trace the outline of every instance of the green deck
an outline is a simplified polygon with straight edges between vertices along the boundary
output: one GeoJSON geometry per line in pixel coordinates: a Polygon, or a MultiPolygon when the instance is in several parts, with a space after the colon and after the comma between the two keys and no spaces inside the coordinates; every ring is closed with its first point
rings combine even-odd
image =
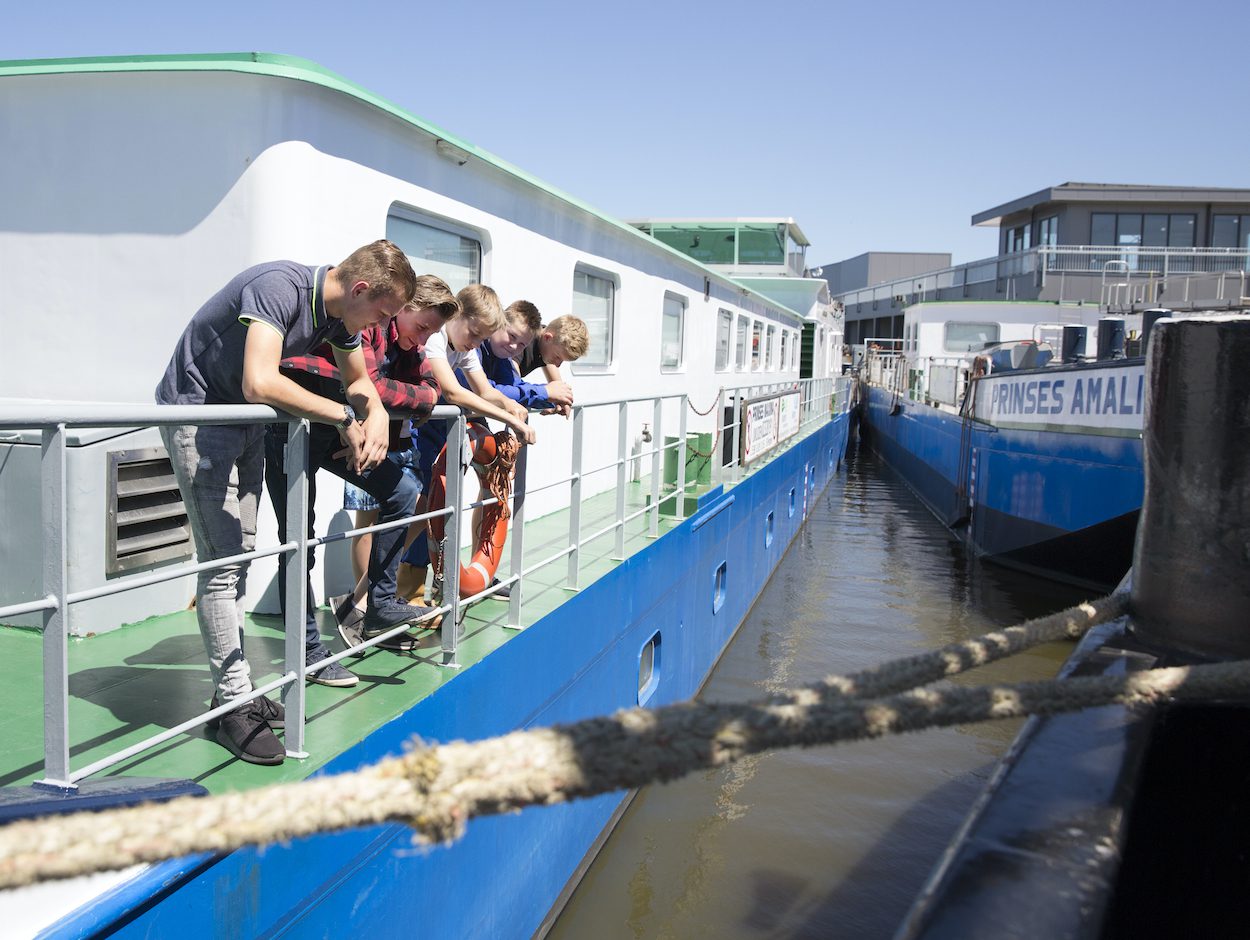
{"type": "MultiPolygon", "coordinates": [[[[155,617],[96,636],[71,639],[69,648],[71,768],[78,769],[204,712],[213,690],[193,610],[155,617]]],[[[444,665],[437,631],[424,631],[419,651],[407,654],[371,649],[361,658],[343,661],[361,680],[353,689],[307,686],[306,760],[287,760],[279,767],[256,767],[230,756],[202,726],[104,771],[129,776],[191,778],[214,793],[301,779],[462,672],[444,665]]],[[[21,786],[42,778],[42,637],[34,630],[0,627],[0,650],[9,680],[0,692],[0,786],[21,786]]],[[[487,600],[469,609],[457,659],[463,668],[472,666],[518,633],[506,628],[507,601],[487,600]]],[[[257,686],[280,676],[283,664],[282,622],[278,616],[252,615],[247,625],[247,654],[257,686]]],[[[527,577],[520,623],[530,625],[566,601],[567,558],[563,557],[527,577]]],[[[565,510],[526,523],[525,566],[552,556],[567,544],[569,519],[565,510]]],[[[582,548],[578,583],[589,584],[616,566],[613,531],[582,548]]],[[[609,491],[582,502],[581,538],[608,525],[615,516],[615,491],[609,491]]],[[[630,556],[649,544],[647,513],[626,524],[625,555],[630,556]]],[[[627,515],[649,503],[650,483],[649,479],[627,486],[627,515]]],[[[341,650],[331,613],[323,606],[317,612],[323,636],[332,650],[341,650]]],[[[660,515],[661,534],[676,525],[672,517],[660,515]]]]}

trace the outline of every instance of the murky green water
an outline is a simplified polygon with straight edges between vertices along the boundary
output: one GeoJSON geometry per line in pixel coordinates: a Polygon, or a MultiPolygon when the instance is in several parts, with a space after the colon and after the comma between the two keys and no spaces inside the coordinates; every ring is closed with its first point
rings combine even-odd
{"type": "MultiPolygon", "coordinates": [[[[749,758],[735,765],[639,793],[549,935],[556,938],[680,938],[843,937],[864,940],[891,935],[1021,723],[1014,721],[923,732],[903,737],[804,751],[778,751],[749,758]]],[[[864,448],[818,498],[811,515],[702,693],[705,700],[748,700],[981,633],[1071,605],[1085,595],[1076,590],[976,562],[927,511],[898,477],[864,448]]],[[[960,682],[1019,681],[1053,676],[1070,648],[1055,644],[975,671],[960,682]]]]}

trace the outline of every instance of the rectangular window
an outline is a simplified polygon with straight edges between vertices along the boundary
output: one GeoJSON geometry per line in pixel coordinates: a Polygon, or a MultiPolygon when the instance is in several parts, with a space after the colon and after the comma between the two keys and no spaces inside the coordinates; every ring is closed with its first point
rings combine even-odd
{"type": "Polygon", "coordinates": [[[741,224],[738,230],[738,265],[784,265],[786,261],[786,244],[787,226],[783,224],[741,224]]]}
{"type": "Polygon", "coordinates": [[[739,315],[737,320],[736,335],[735,364],[738,371],[746,370],[747,361],[749,318],[743,315],[739,315]]]}
{"type": "Polygon", "coordinates": [[[1192,214],[1172,214],[1169,221],[1168,242],[1169,247],[1191,248],[1195,246],[1196,216],[1192,214]]]}
{"type": "Polygon", "coordinates": [[[1140,246],[1142,242],[1142,216],[1137,214],[1119,214],[1117,220],[1117,244],[1121,246],[1140,246]]]}
{"type": "Polygon", "coordinates": [[[1214,215],[1212,230],[1212,248],[1228,248],[1233,249],[1239,247],[1239,217],[1235,215],[1214,215]]]}
{"type": "Polygon", "coordinates": [[[1145,214],[1142,235],[1142,245],[1146,247],[1165,247],[1168,242],[1168,214],[1145,214]]]}
{"type": "Polygon", "coordinates": [[[779,369],[784,369],[788,368],[789,355],[788,357],[790,330],[782,329],[780,337],[779,369]]]}
{"type": "Polygon", "coordinates": [[[1058,244],[1058,216],[1052,216],[1040,220],[1038,224],[1038,246],[1054,246],[1058,244]]]}
{"type": "Polygon", "coordinates": [[[686,304],[683,298],[667,293],[664,298],[662,316],[660,365],[663,370],[679,370],[683,362],[684,317],[686,304]]]}
{"type": "Polygon", "coordinates": [[[947,322],[945,326],[944,349],[950,352],[967,352],[983,349],[987,344],[999,341],[999,324],[993,323],[947,322]]]}
{"type": "Polygon", "coordinates": [[[776,369],[776,361],[775,357],[776,349],[776,339],[777,327],[771,324],[767,327],[766,336],[765,359],[765,370],[770,371],[776,369]]]}
{"type": "Polygon", "coordinates": [[[482,250],[480,241],[471,230],[458,228],[452,224],[421,215],[398,204],[393,204],[386,220],[386,238],[397,245],[404,251],[417,274],[433,274],[445,281],[454,293],[470,284],[480,282],[482,250]]]}
{"type": "Polygon", "coordinates": [[[717,337],[715,367],[718,372],[727,370],[729,366],[732,334],[733,313],[722,308],[718,311],[717,324],[717,337]]]}
{"type": "Polygon", "coordinates": [[[1116,217],[1114,213],[1091,213],[1091,231],[1090,244],[1094,246],[1106,246],[1115,244],[1116,217]]]}
{"type": "Polygon", "coordinates": [[[798,368],[800,341],[799,333],[796,331],[792,337],[791,352],[791,357],[790,368],[793,370],[798,368]]]}
{"type": "Polygon", "coordinates": [[[763,324],[759,321],[753,321],[752,325],[751,348],[751,371],[759,371],[762,365],[763,341],[763,324]]]}
{"type": "Polygon", "coordinates": [[[572,308],[571,313],[585,321],[589,336],[589,348],[587,354],[579,360],[578,365],[607,365],[612,362],[613,348],[614,303],[615,283],[611,280],[579,268],[574,273],[572,308]]]}

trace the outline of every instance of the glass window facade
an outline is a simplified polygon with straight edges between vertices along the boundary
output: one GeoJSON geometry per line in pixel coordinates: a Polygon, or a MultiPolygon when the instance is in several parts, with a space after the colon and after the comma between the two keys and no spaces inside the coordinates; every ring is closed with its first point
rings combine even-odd
{"type": "Polygon", "coordinates": [[[433,274],[445,281],[453,292],[480,281],[482,252],[480,241],[451,229],[440,227],[432,220],[426,221],[399,207],[393,207],[386,220],[386,237],[401,248],[418,274],[433,274]]]}
{"type": "Polygon", "coordinates": [[[717,334],[715,360],[715,368],[718,372],[725,371],[729,368],[732,337],[733,313],[728,310],[722,309],[717,312],[717,334]]]}
{"type": "Polygon", "coordinates": [[[967,352],[982,349],[986,344],[999,342],[999,324],[993,323],[947,322],[945,326],[944,343],[945,350],[951,352],[967,352]]]}
{"type": "Polygon", "coordinates": [[[783,224],[767,224],[755,225],[743,224],[739,229],[738,263],[742,265],[784,265],[787,260],[787,227],[783,224]]]}
{"type": "Polygon", "coordinates": [[[683,362],[684,316],[686,306],[684,300],[676,296],[666,294],[663,302],[660,364],[662,369],[673,370],[679,369],[683,362]]]}
{"type": "Polygon", "coordinates": [[[590,343],[588,353],[578,361],[577,365],[609,365],[613,360],[613,341],[615,283],[607,278],[579,269],[574,274],[572,305],[572,314],[586,322],[590,343]]]}
{"type": "Polygon", "coordinates": [[[1095,246],[1154,247],[1195,247],[1196,215],[1186,213],[1092,213],[1091,218],[1091,233],[1090,244],[1095,246]]]}
{"type": "Polygon", "coordinates": [[[1250,215],[1216,214],[1212,216],[1212,247],[1250,250],[1250,215]]]}
{"type": "Polygon", "coordinates": [[[735,264],[736,234],[732,227],[719,228],[704,226],[651,226],[653,237],[688,256],[705,264],[730,265],[735,264]]]}
{"type": "Polygon", "coordinates": [[[1040,220],[1038,223],[1038,233],[1037,244],[1040,246],[1053,246],[1058,245],[1058,216],[1052,216],[1040,220]]]}

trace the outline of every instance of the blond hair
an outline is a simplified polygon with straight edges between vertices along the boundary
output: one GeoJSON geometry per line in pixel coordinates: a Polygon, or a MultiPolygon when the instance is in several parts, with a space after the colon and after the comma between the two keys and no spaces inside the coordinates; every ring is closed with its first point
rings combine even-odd
{"type": "Polygon", "coordinates": [[[541,315],[537,307],[531,302],[524,300],[518,300],[509,305],[504,311],[505,317],[508,323],[515,326],[523,326],[529,333],[538,333],[542,328],[541,315]]]}
{"type": "Polygon", "coordinates": [[[504,327],[506,322],[501,304],[495,291],[487,285],[479,284],[470,284],[457,293],[456,298],[460,306],[460,316],[479,325],[486,332],[493,332],[504,327]]]}
{"type": "Polygon", "coordinates": [[[414,294],[409,306],[418,310],[429,307],[436,308],[442,319],[450,319],[460,311],[460,304],[446,283],[436,276],[427,274],[416,276],[414,294]]]}
{"type": "Polygon", "coordinates": [[[363,281],[369,285],[367,296],[372,301],[387,295],[395,296],[406,303],[411,301],[415,290],[416,276],[404,252],[391,241],[380,239],[354,251],[332,271],[339,285],[346,291],[354,284],[363,281]]]}
{"type": "Polygon", "coordinates": [[[579,359],[587,353],[590,344],[588,330],[585,323],[581,318],[571,315],[565,315],[556,318],[545,327],[545,331],[550,333],[553,340],[561,346],[571,360],[579,359]]]}

